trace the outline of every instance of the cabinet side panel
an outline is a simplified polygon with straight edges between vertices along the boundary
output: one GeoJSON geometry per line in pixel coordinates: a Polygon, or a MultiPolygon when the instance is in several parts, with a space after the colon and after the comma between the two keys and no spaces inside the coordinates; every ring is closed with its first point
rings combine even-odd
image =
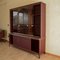
{"type": "Polygon", "coordinates": [[[46,5],[43,3],[41,3],[41,34],[40,47],[40,53],[45,53],[45,41],[46,29],[46,23],[45,25],[46,21],[46,5]]]}
{"type": "Polygon", "coordinates": [[[13,12],[14,11],[10,10],[10,32],[13,32],[13,12]]]}

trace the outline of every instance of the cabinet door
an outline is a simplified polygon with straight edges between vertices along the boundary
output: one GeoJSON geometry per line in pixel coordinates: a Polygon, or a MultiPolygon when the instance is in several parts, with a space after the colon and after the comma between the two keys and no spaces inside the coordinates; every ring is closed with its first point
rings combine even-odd
{"type": "Polygon", "coordinates": [[[13,45],[18,48],[19,48],[19,43],[20,45],[19,38],[20,37],[15,36],[13,36],[13,45]]]}
{"type": "Polygon", "coordinates": [[[21,48],[25,50],[30,51],[31,49],[31,39],[25,37],[15,36],[13,38],[13,42],[14,46],[18,47],[16,48],[21,48]]]}
{"type": "Polygon", "coordinates": [[[36,15],[38,16],[34,16],[33,23],[34,27],[33,25],[33,34],[37,36],[40,36],[40,15],[36,15]]]}
{"type": "Polygon", "coordinates": [[[33,8],[33,35],[38,36],[40,36],[40,21],[41,23],[40,19],[41,15],[40,17],[40,3],[39,5],[35,5],[33,8]]]}

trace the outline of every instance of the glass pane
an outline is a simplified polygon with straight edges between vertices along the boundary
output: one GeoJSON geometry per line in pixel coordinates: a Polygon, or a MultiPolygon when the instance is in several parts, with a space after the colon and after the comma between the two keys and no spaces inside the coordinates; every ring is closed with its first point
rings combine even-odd
{"type": "Polygon", "coordinates": [[[28,25],[28,13],[24,13],[24,24],[28,25]]]}
{"type": "Polygon", "coordinates": [[[19,21],[18,18],[18,13],[19,12],[13,11],[13,31],[16,32],[17,30],[17,26],[19,21]]]}
{"type": "Polygon", "coordinates": [[[19,24],[23,24],[23,13],[19,13],[19,24]]]}
{"type": "Polygon", "coordinates": [[[13,15],[13,26],[18,24],[18,12],[15,12],[14,10],[13,15]]]}

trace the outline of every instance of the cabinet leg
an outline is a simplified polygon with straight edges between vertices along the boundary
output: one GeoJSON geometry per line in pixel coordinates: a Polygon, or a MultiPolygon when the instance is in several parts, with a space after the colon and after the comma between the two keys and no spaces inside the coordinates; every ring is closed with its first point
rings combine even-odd
{"type": "Polygon", "coordinates": [[[9,42],[9,46],[10,48],[10,44],[9,42]]]}
{"type": "Polygon", "coordinates": [[[38,55],[40,59],[40,54],[38,54],[38,55]]]}
{"type": "Polygon", "coordinates": [[[9,41],[9,48],[11,44],[10,43],[9,41]]]}

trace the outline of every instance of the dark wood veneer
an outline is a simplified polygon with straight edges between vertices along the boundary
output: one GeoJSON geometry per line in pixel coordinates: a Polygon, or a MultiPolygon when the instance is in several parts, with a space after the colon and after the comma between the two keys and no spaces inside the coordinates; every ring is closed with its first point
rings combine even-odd
{"type": "MultiPolygon", "coordinates": [[[[23,49],[27,51],[33,51],[38,53],[40,57],[40,54],[45,53],[45,46],[46,32],[46,4],[42,2],[38,2],[40,3],[35,3],[28,5],[16,8],[12,9],[10,9],[10,33],[11,31],[10,36],[10,41],[9,41],[11,45],[12,43],[15,47],[23,49]],[[19,29],[18,27],[16,28],[15,26],[16,30],[14,30],[13,21],[13,11],[17,11],[19,15],[20,11],[21,13],[25,11],[26,12],[28,12],[28,25],[27,23],[24,27],[24,24],[20,24],[20,25],[19,29]],[[21,11],[22,8],[23,11],[21,11]]],[[[24,16],[23,17],[24,19],[24,16]]]]}

